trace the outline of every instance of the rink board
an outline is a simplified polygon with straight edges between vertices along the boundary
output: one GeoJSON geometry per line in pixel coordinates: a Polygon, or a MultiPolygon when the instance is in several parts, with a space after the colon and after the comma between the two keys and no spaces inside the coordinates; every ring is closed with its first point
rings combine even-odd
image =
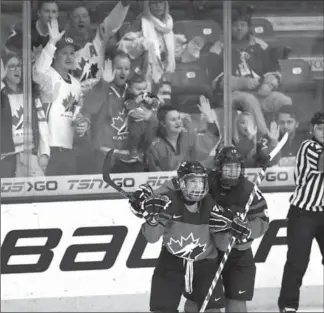
{"type": "MultiPolygon", "coordinates": [[[[148,305],[150,282],[154,264],[162,243],[147,244],[140,234],[141,220],[132,215],[125,200],[100,200],[98,201],[62,202],[3,205],[1,209],[1,232],[2,254],[1,294],[2,311],[24,310],[29,311],[53,310],[92,311],[148,311],[148,305]]],[[[271,222],[270,229],[262,239],[254,240],[253,249],[257,265],[256,290],[254,301],[249,305],[253,308],[271,308],[277,301],[287,247],[285,243],[285,221],[290,193],[265,194],[268,203],[271,222]]],[[[302,300],[304,306],[323,307],[323,270],[319,248],[314,241],[308,270],[303,281],[302,300]]]]}

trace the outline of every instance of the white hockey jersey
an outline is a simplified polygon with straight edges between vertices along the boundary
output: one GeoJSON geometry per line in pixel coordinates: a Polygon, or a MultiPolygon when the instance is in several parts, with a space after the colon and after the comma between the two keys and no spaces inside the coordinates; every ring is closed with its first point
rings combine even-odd
{"type": "Polygon", "coordinates": [[[51,65],[55,53],[56,47],[49,43],[48,43],[42,51],[33,68],[33,79],[40,87],[40,95],[46,114],[49,130],[49,145],[52,147],[60,147],[70,149],[72,149],[74,136],[74,129],[72,122],[76,112],[81,105],[82,92],[80,82],[71,75],[69,75],[70,79],[70,82],[65,81],[62,77],[51,65]]]}
{"type": "Polygon", "coordinates": [[[83,93],[88,91],[93,88],[94,85],[98,83],[103,76],[106,43],[112,35],[114,35],[119,29],[124,21],[130,6],[123,6],[120,1],[104,20],[102,24],[97,27],[95,36],[90,37],[89,41],[85,42],[77,38],[73,33],[68,31],[68,36],[72,38],[81,48],[75,52],[75,69],[73,72],[73,76],[79,80],[81,84],[83,93]]]}
{"type": "Polygon", "coordinates": [[[32,95],[32,118],[29,127],[25,127],[24,110],[24,97],[22,90],[14,91],[5,84],[3,82],[4,93],[8,100],[10,106],[12,117],[11,123],[12,135],[15,151],[17,153],[23,152],[24,150],[38,148],[36,152],[40,155],[45,154],[50,156],[50,149],[48,143],[48,128],[42,104],[39,98],[34,98],[32,95]],[[37,132],[36,138],[32,137],[35,135],[34,130],[37,132]],[[30,142],[26,142],[27,136],[30,142]]]}
{"type": "Polygon", "coordinates": [[[104,59],[104,48],[105,46],[102,39],[100,38],[99,29],[98,29],[95,37],[92,42],[87,42],[81,49],[76,51],[75,56],[75,69],[73,72],[73,76],[79,80],[81,84],[82,91],[85,92],[93,88],[94,85],[98,83],[102,76],[103,71],[104,59]]]}

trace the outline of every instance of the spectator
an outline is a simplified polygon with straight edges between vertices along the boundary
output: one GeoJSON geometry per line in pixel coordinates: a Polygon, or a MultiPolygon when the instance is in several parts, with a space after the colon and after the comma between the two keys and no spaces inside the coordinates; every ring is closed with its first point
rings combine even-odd
{"type": "MultiPolygon", "coordinates": [[[[91,135],[95,161],[96,165],[96,173],[102,173],[102,167],[106,153],[112,149],[115,151],[111,171],[115,173],[126,173],[143,171],[143,165],[136,160],[130,158],[128,147],[128,139],[129,133],[127,121],[127,112],[124,103],[126,94],[128,87],[127,81],[130,74],[131,63],[128,55],[122,52],[118,52],[113,60],[113,65],[114,77],[113,81],[109,83],[102,79],[93,89],[86,94],[85,101],[85,109],[87,113],[91,115],[92,125],[91,135]]],[[[149,119],[149,115],[144,112],[139,117],[145,119],[149,119]]]]}
{"type": "MultiPolygon", "coordinates": [[[[268,135],[260,136],[257,130],[257,126],[253,115],[248,112],[242,112],[237,115],[235,119],[233,140],[235,145],[237,149],[244,158],[244,167],[261,167],[266,162],[269,154],[276,145],[277,145],[279,136],[279,129],[274,121],[273,123],[272,121],[271,130],[268,135]]],[[[278,155],[271,163],[271,165],[276,164],[280,158],[278,155]]]]}
{"type": "MultiPolygon", "coordinates": [[[[32,56],[32,61],[35,61],[37,56],[39,56],[40,52],[47,43],[49,39],[48,28],[48,23],[53,19],[57,19],[59,14],[58,2],[54,0],[38,0],[38,7],[37,12],[38,20],[32,21],[31,30],[31,46],[33,51],[32,56]]],[[[23,24],[20,22],[14,26],[8,38],[6,45],[8,49],[17,53],[21,53],[23,49],[23,24]]]]}
{"type": "Polygon", "coordinates": [[[17,154],[16,169],[16,177],[29,176],[43,176],[47,165],[49,156],[48,135],[48,128],[42,104],[39,98],[33,95],[32,118],[32,132],[30,137],[31,141],[29,145],[25,140],[25,132],[29,130],[29,127],[25,127],[24,120],[24,97],[22,89],[22,60],[18,55],[10,52],[10,53],[2,53],[2,59],[6,68],[6,73],[3,80],[4,84],[4,88],[2,89],[4,101],[10,105],[11,113],[11,131],[13,139],[15,152],[17,154]],[[27,164],[23,154],[30,147],[32,147],[32,153],[29,164],[27,164]]]}
{"type": "Polygon", "coordinates": [[[145,75],[151,86],[159,83],[164,73],[171,73],[175,71],[176,65],[176,59],[180,59],[184,55],[188,61],[197,60],[203,45],[203,39],[199,37],[193,38],[191,42],[187,43],[187,40],[183,34],[173,34],[173,20],[169,12],[169,6],[168,1],[161,1],[151,0],[149,1],[144,1],[144,8],[142,14],[132,24],[126,32],[119,44],[119,49],[129,54],[132,60],[135,60],[134,65],[135,71],[143,75],[145,75]],[[191,50],[194,46],[198,49],[191,50]],[[192,56],[188,60],[188,54],[192,56]]]}
{"type": "Polygon", "coordinates": [[[171,105],[172,101],[171,96],[172,98],[172,86],[171,82],[162,80],[158,86],[157,89],[157,93],[156,93],[161,105],[171,105]]]}
{"type": "Polygon", "coordinates": [[[159,123],[159,128],[157,133],[157,137],[150,146],[147,152],[148,171],[167,171],[176,170],[182,161],[205,160],[217,142],[219,131],[216,126],[216,119],[215,112],[211,110],[209,102],[205,97],[201,96],[200,99],[200,106],[198,106],[208,122],[208,129],[206,133],[202,134],[198,134],[194,132],[189,132],[184,129],[180,113],[175,107],[166,105],[159,108],[157,115],[159,123]]]}
{"type": "MultiPolygon", "coordinates": [[[[124,21],[129,9],[128,1],[123,0],[118,3],[101,24],[94,28],[92,27],[89,12],[83,2],[78,2],[70,14],[69,23],[67,31],[67,36],[73,39],[79,47],[75,55],[75,67],[73,71],[73,75],[80,80],[83,94],[84,95],[96,85],[104,75],[105,59],[105,51],[110,40],[119,29],[124,21]]],[[[95,170],[92,165],[94,162],[93,157],[89,152],[91,149],[90,137],[86,133],[86,136],[76,138],[74,144],[74,150],[77,155],[77,161],[76,168],[78,174],[89,174],[95,170]]],[[[93,99],[88,102],[94,103],[93,99]]]]}
{"type": "Polygon", "coordinates": [[[8,98],[3,90],[5,86],[2,80],[6,75],[6,71],[1,58],[1,168],[0,166],[1,172],[1,178],[15,177],[16,161],[16,156],[13,139],[12,132],[12,115],[10,105],[8,98]]]}
{"type": "Polygon", "coordinates": [[[148,86],[146,79],[142,76],[134,74],[129,83],[129,91],[126,97],[125,106],[127,110],[128,118],[129,141],[128,146],[130,150],[130,158],[139,160],[141,159],[139,151],[141,150],[145,152],[153,140],[154,136],[154,126],[158,126],[149,121],[138,118],[137,119],[138,113],[144,112],[151,114],[156,112],[160,103],[158,99],[148,92],[147,88],[148,86]]]}
{"type": "Polygon", "coordinates": [[[303,132],[299,131],[299,124],[297,116],[297,110],[292,106],[284,106],[279,109],[278,116],[278,122],[280,133],[280,140],[284,134],[288,132],[288,140],[284,146],[281,151],[281,155],[280,164],[282,166],[294,166],[296,156],[302,142],[307,139],[307,135],[303,132]]]}
{"type": "Polygon", "coordinates": [[[84,117],[81,111],[82,107],[82,97],[81,86],[78,80],[68,73],[73,67],[76,48],[74,41],[71,38],[63,37],[64,32],[59,32],[57,20],[52,19],[49,25],[49,41],[41,52],[40,56],[36,61],[33,70],[33,77],[35,82],[39,85],[41,98],[45,107],[48,122],[49,132],[50,158],[46,171],[46,175],[72,175],[76,173],[76,157],[73,149],[74,133],[82,137],[89,127],[89,120],[84,117]]]}
{"type": "MultiPolygon", "coordinates": [[[[268,135],[270,132],[263,113],[267,114],[272,118],[279,108],[284,105],[291,105],[292,101],[289,97],[277,91],[280,84],[281,75],[279,71],[279,66],[278,59],[269,47],[267,43],[251,34],[251,10],[247,7],[239,7],[236,11],[233,7],[232,24],[232,75],[233,105],[235,110],[247,111],[251,113],[256,121],[258,129],[262,135],[268,135]]],[[[224,75],[223,70],[223,43],[221,39],[211,47],[208,61],[209,66],[209,75],[214,89],[218,93],[223,91],[224,84],[223,79],[224,75]]]]}
{"type": "Polygon", "coordinates": [[[76,67],[72,74],[81,81],[81,83],[83,94],[92,89],[95,84],[102,78],[103,72],[106,45],[108,41],[118,30],[124,21],[129,9],[128,1],[123,0],[119,2],[99,26],[94,31],[91,25],[89,13],[87,9],[82,2],[74,8],[70,14],[69,24],[66,36],[72,38],[79,47],[75,55],[76,67]]]}

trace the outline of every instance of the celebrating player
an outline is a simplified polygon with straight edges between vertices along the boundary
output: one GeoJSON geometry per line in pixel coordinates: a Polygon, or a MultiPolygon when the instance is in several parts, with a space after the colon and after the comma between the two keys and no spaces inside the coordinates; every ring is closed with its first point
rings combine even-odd
{"type": "MultiPolygon", "coordinates": [[[[235,234],[238,240],[226,263],[222,274],[226,300],[226,312],[247,312],[246,301],[251,301],[253,297],[256,269],[251,248],[253,239],[260,237],[268,230],[269,223],[266,200],[258,189],[245,221],[241,221],[238,215],[244,212],[245,206],[255,185],[244,177],[243,159],[235,147],[225,147],[219,153],[216,158],[215,169],[210,171],[208,175],[209,193],[217,203],[218,210],[213,211],[210,217],[210,228],[212,232],[218,234],[218,246],[220,250],[225,251],[229,242],[231,235],[235,234]],[[221,220],[224,227],[219,227],[221,220]],[[238,231],[233,233],[233,228],[238,231]]],[[[186,312],[197,312],[198,310],[195,298],[195,289],[192,294],[185,293],[185,297],[188,299],[185,305],[186,312]]],[[[164,193],[168,190],[178,190],[180,186],[177,179],[174,178],[156,190],[156,194],[164,193]]],[[[144,195],[149,193],[149,188],[145,188],[145,193],[139,191],[133,195],[138,197],[139,201],[143,201],[144,195]]],[[[217,296],[212,296],[211,299],[217,299],[217,296]]],[[[218,255],[221,259],[222,254],[218,255]]],[[[211,307],[214,305],[209,303],[211,307]]]]}
{"type": "MultiPolygon", "coordinates": [[[[246,220],[241,226],[241,231],[246,235],[247,239],[238,237],[236,244],[232,250],[226,263],[222,274],[226,300],[226,312],[247,312],[246,301],[250,301],[253,299],[256,268],[251,247],[253,239],[260,237],[265,233],[269,225],[266,200],[258,189],[256,195],[249,209],[246,220]]],[[[239,214],[243,213],[247,202],[254,187],[254,184],[244,177],[243,159],[235,147],[224,147],[216,157],[215,169],[209,173],[209,181],[210,187],[209,192],[223,210],[220,212],[213,212],[210,219],[212,231],[217,232],[224,238],[220,242],[227,243],[225,239],[231,235],[229,229],[230,221],[237,220],[239,214]],[[217,220],[220,220],[222,215],[228,222],[224,228],[212,227],[213,221],[217,224],[217,220]]],[[[193,295],[185,294],[187,301],[184,308],[188,312],[197,312],[197,307],[193,302],[193,295]]],[[[224,245],[220,250],[225,251],[228,245],[224,245]]]]}
{"type": "MultiPolygon", "coordinates": [[[[138,198],[145,198],[141,205],[132,205],[134,212],[139,217],[143,217],[147,220],[142,226],[142,232],[149,243],[156,243],[162,236],[163,242],[161,252],[157,261],[152,280],[150,302],[150,311],[155,312],[178,312],[178,308],[182,294],[185,290],[190,293],[194,290],[194,300],[200,308],[203,302],[218,267],[217,260],[218,255],[216,247],[218,239],[213,237],[209,227],[209,216],[216,203],[208,193],[208,176],[204,167],[198,162],[183,162],[178,169],[177,179],[179,186],[179,190],[169,191],[162,195],[154,196],[149,188],[145,188],[137,192],[138,198]]],[[[220,308],[224,307],[223,286],[220,280],[215,288],[214,297],[218,300],[213,303],[213,308],[220,308]]],[[[209,304],[206,311],[211,311],[209,304]]]]}
{"type": "Polygon", "coordinates": [[[296,312],[299,305],[299,294],[302,281],[308,266],[313,239],[315,238],[319,245],[324,265],[324,112],[318,112],[313,117],[311,121],[312,127],[312,138],[304,141],[301,146],[297,154],[294,174],[295,178],[296,188],[290,200],[290,208],[288,213],[287,232],[287,244],[288,246],[287,259],[284,269],[280,294],[278,302],[279,308],[281,312],[296,312]]]}

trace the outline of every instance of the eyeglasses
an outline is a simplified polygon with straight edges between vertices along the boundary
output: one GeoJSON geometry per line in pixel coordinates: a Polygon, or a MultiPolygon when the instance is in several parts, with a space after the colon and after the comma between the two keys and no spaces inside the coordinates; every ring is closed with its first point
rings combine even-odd
{"type": "Polygon", "coordinates": [[[18,69],[19,70],[23,69],[22,68],[22,64],[19,64],[15,65],[10,65],[7,67],[10,71],[14,71],[18,69]]]}

